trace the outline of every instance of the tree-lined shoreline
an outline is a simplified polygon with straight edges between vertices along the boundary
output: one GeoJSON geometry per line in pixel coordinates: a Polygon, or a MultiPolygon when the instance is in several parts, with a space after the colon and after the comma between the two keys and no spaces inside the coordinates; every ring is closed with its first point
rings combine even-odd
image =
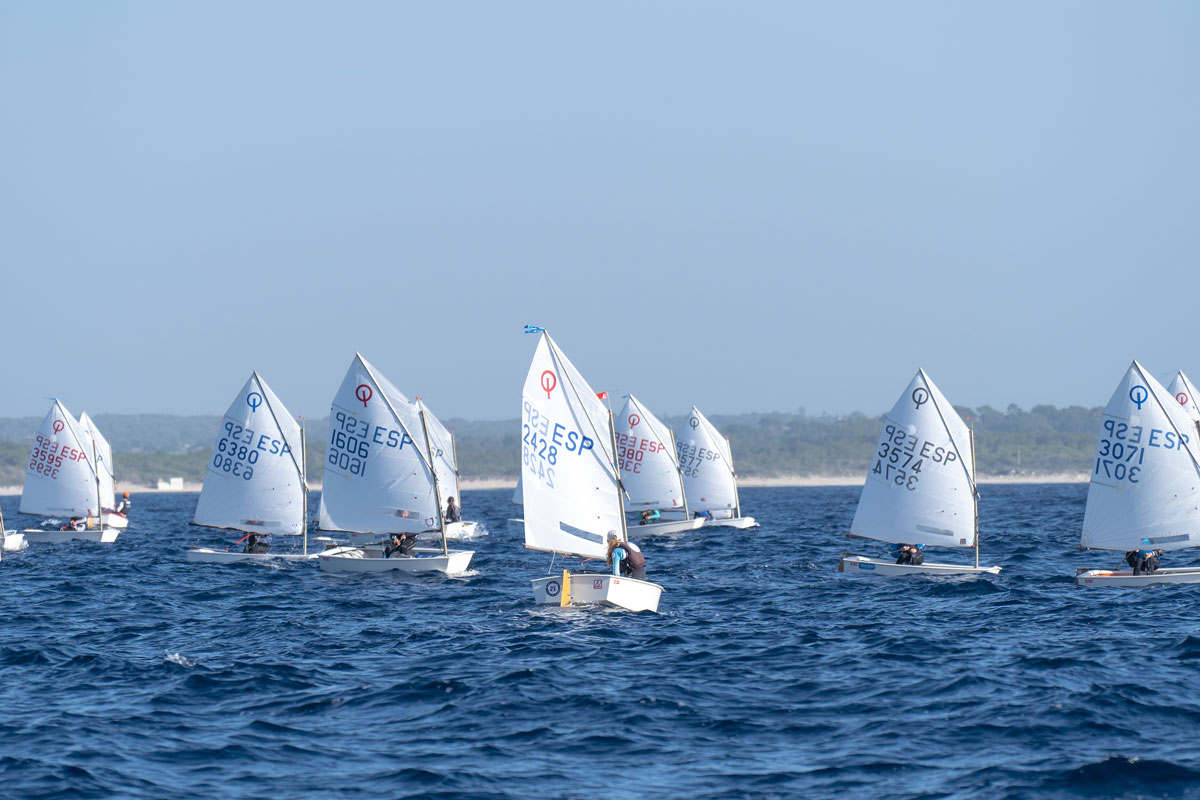
{"type": "MultiPolygon", "coordinates": [[[[780,412],[711,416],[712,422],[729,438],[740,479],[747,485],[807,485],[824,480],[846,484],[861,483],[877,441],[884,415],[808,415],[780,412]]],[[[1087,473],[1094,454],[1101,408],[1037,406],[1027,412],[1011,404],[1007,409],[955,407],[976,431],[977,472],[992,479],[1041,478],[1081,479],[1087,473]]],[[[95,421],[113,446],[117,481],[127,484],[153,486],[158,479],[177,476],[189,482],[202,482],[220,420],[219,416],[127,415],[96,415],[95,421]]],[[[515,481],[520,467],[519,421],[471,421],[452,419],[445,422],[455,435],[461,474],[465,481],[515,481]]],[[[25,466],[40,418],[0,418],[0,487],[22,484],[25,466]]],[[[329,420],[303,420],[307,435],[309,476],[315,484],[321,480],[329,420]]],[[[664,422],[674,429],[684,425],[686,416],[664,417],[664,422]]]]}

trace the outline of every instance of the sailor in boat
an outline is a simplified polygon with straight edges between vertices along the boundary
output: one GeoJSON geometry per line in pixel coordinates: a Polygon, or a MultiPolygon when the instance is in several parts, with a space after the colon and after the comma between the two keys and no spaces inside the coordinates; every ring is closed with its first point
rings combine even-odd
{"type": "Polygon", "coordinates": [[[650,524],[657,520],[661,519],[661,513],[658,509],[651,510],[642,510],[639,525],[645,525],[650,524]]]}
{"type": "Polygon", "coordinates": [[[608,535],[608,551],[606,561],[612,567],[613,575],[633,578],[639,580],[645,580],[646,561],[642,552],[638,546],[632,542],[620,540],[616,531],[610,531],[608,535]]]}
{"type": "Polygon", "coordinates": [[[242,553],[261,554],[265,554],[269,552],[269,544],[267,534],[259,533],[250,533],[247,537],[247,541],[242,553]]]}
{"type": "Polygon", "coordinates": [[[923,544],[898,544],[893,549],[893,554],[896,555],[896,564],[920,565],[923,564],[924,558],[923,551],[923,544]]]}
{"type": "Polygon", "coordinates": [[[699,510],[694,513],[694,518],[701,518],[707,520],[712,520],[713,516],[710,511],[704,510],[699,510]]]}
{"type": "Polygon", "coordinates": [[[449,496],[447,503],[447,507],[444,516],[446,523],[455,523],[461,521],[461,513],[457,505],[453,496],[449,496]]]}
{"type": "Polygon", "coordinates": [[[397,534],[393,533],[391,539],[391,543],[385,548],[384,555],[385,558],[391,558],[393,554],[398,554],[399,557],[410,557],[416,545],[416,535],[410,536],[403,533],[397,534]]]}
{"type": "Polygon", "coordinates": [[[61,526],[59,530],[66,531],[84,531],[87,527],[87,523],[85,519],[77,516],[72,516],[67,523],[61,526]]]}
{"type": "Polygon", "coordinates": [[[1159,558],[1162,554],[1163,550],[1148,550],[1141,549],[1127,551],[1124,558],[1133,571],[1133,575],[1145,574],[1150,575],[1155,573],[1159,567],[1159,558]]]}
{"type": "Polygon", "coordinates": [[[124,491],[122,499],[115,510],[117,514],[127,515],[131,507],[130,492],[124,491]]]}

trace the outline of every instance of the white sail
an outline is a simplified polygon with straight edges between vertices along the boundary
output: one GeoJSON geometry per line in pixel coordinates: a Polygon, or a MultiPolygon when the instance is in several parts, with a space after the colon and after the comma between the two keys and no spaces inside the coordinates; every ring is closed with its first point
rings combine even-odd
{"type": "Polygon", "coordinates": [[[1179,371],[1168,388],[1169,393],[1178,401],[1193,422],[1200,422],[1200,409],[1197,405],[1197,399],[1194,386],[1183,372],[1179,371]]]}
{"type": "Polygon", "coordinates": [[[685,429],[677,438],[677,456],[683,475],[683,482],[690,509],[713,511],[715,517],[730,516],[737,506],[737,486],[728,443],[711,423],[693,406],[685,429]]]}
{"type": "Polygon", "coordinates": [[[614,422],[618,459],[622,483],[627,493],[627,506],[633,509],[684,509],[684,487],[669,429],[630,393],[614,422]]]}
{"type": "Polygon", "coordinates": [[[423,411],[439,487],[442,505],[445,506],[448,498],[453,497],[461,510],[461,500],[458,470],[453,435],[432,413],[422,400],[418,399],[415,402],[418,413],[423,411]]]}
{"type": "Polygon", "coordinates": [[[542,333],[523,388],[522,411],[522,480],[526,548],[589,557],[605,556],[607,532],[615,530],[624,539],[624,522],[611,443],[612,434],[609,411],[547,333],[542,333]]]}
{"type": "Polygon", "coordinates": [[[510,501],[513,504],[519,505],[523,504],[523,471],[519,474],[517,483],[512,497],[510,501]]]}
{"type": "Polygon", "coordinates": [[[115,505],[115,485],[112,454],[111,446],[87,413],[83,412],[79,418],[80,429],[95,445],[100,477],[100,496],[103,509],[113,509],[115,505]]]}
{"type": "Polygon", "coordinates": [[[886,417],[850,530],[854,535],[890,542],[957,547],[975,546],[976,536],[975,479],[969,429],[924,371],[920,369],[886,417]]]}
{"type": "Polygon", "coordinates": [[[56,399],[37,431],[26,473],[19,511],[24,514],[81,516],[99,514],[100,508],[96,473],[93,467],[92,442],[61,402],[56,399]]]}
{"type": "Polygon", "coordinates": [[[226,411],[217,436],[194,517],[194,524],[253,532],[284,534],[304,533],[305,488],[300,426],[261,377],[254,371],[226,411]]]}
{"type": "Polygon", "coordinates": [[[1178,401],[1135,360],[1117,387],[1103,413],[1087,500],[1081,542],[1082,547],[1123,550],[1143,548],[1170,550],[1200,545],[1200,466],[1196,427],[1178,401]]]}
{"type": "Polygon", "coordinates": [[[418,412],[411,401],[357,353],[331,405],[330,430],[319,515],[321,529],[370,533],[416,532],[441,528],[441,511],[437,500],[433,472],[426,454],[426,442],[418,412]]]}

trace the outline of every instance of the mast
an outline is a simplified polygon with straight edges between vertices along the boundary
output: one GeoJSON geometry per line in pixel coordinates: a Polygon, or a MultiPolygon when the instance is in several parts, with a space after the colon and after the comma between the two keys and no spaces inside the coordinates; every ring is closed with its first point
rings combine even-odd
{"type": "Polygon", "coordinates": [[[425,437],[432,476],[433,480],[438,519],[438,523],[441,533],[442,546],[444,555],[448,555],[448,548],[446,536],[446,526],[442,508],[440,488],[436,470],[433,466],[434,459],[425,414],[424,405],[418,399],[417,404],[423,432],[425,437]]]}
{"type": "Polygon", "coordinates": [[[974,508],[974,529],[975,533],[974,552],[975,567],[979,569],[980,563],[980,549],[979,516],[978,505],[979,495],[976,478],[974,430],[973,432],[973,427],[969,427],[970,437],[971,457],[972,489],[974,508]]]}
{"type": "Polygon", "coordinates": [[[95,432],[93,431],[91,438],[93,454],[93,466],[95,478],[97,497],[97,529],[103,530],[102,490],[101,485],[99,460],[95,432]]]}
{"type": "Polygon", "coordinates": [[[741,518],[740,503],[740,499],[737,481],[736,472],[732,462],[732,454],[730,441],[727,435],[723,434],[729,454],[729,462],[728,466],[730,471],[733,482],[735,505],[735,518],[741,518]]]}
{"type": "MultiPolygon", "coordinates": [[[[298,461],[295,454],[291,452],[293,463],[297,469],[301,481],[302,497],[302,513],[301,534],[303,538],[303,552],[307,556],[307,506],[308,494],[306,460],[306,450],[305,429],[301,422],[300,426],[300,457],[298,461]]],[[[268,398],[268,393],[264,388],[264,383],[257,371],[253,369],[252,377],[258,390],[263,396],[263,403],[268,409],[277,430],[282,438],[287,439],[283,432],[283,428],[275,411],[268,398]]]]}
{"type": "Polygon", "coordinates": [[[300,470],[300,474],[302,493],[302,511],[301,534],[303,538],[303,553],[306,557],[308,553],[307,541],[308,537],[307,530],[308,496],[307,474],[306,463],[306,443],[305,428],[302,422],[300,428],[300,441],[301,447],[300,470]]]}
{"type": "Polygon", "coordinates": [[[614,473],[617,481],[617,493],[620,511],[619,516],[622,528],[621,535],[621,541],[628,541],[627,530],[628,526],[625,516],[624,496],[625,492],[621,479],[619,465],[616,458],[617,448],[615,436],[615,424],[611,407],[608,410],[610,439],[614,461],[613,462],[614,473]]]}
{"type": "Polygon", "coordinates": [[[677,473],[680,480],[681,495],[683,500],[685,516],[685,520],[691,519],[687,501],[686,489],[684,483],[682,470],[679,458],[675,436],[673,430],[668,430],[672,441],[672,451],[677,473]]]}
{"type": "Polygon", "coordinates": [[[447,428],[450,439],[452,454],[452,460],[454,467],[455,496],[456,496],[461,518],[463,501],[461,494],[460,478],[459,474],[456,449],[456,442],[454,434],[447,428]]]}

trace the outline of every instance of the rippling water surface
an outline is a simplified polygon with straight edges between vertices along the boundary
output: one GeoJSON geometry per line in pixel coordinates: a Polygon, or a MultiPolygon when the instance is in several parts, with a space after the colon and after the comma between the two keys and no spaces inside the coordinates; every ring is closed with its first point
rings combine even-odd
{"type": "MultiPolygon", "coordinates": [[[[1200,586],[1115,590],[1076,588],[1075,566],[1113,566],[1116,555],[1076,552],[1086,486],[983,486],[983,562],[1005,566],[999,577],[883,580],[835,573],[840,551],[879,552],[883,546],[844,538],[857,500],[857,488],[745,489],[742,505],[763,524],[748,532],[714,529],[644,543],[652,577],[666,587],[659,615],[534,607],[528,580],[545,572],[549,557],[522,550],[519,533],[506,527],[511,491],[465,493],[467,517],[482,521],[490,532],[475,541],[474,575],[449,579],[327,575],[310,563],[271,567],[186,564],[186,546],[234,539],[188,525],[196,495],[137,496],[132,528],[113,545],[33,545],[0,561],[0,797],[503,797],[1200,798],[1200,586]]],[[[2,498],[9,527],[34,522],[16,514],[17,498],[2,498]]],[[[1187,552],[1170,556],[1169,565],[1200,561],[1187,552]]]]}

